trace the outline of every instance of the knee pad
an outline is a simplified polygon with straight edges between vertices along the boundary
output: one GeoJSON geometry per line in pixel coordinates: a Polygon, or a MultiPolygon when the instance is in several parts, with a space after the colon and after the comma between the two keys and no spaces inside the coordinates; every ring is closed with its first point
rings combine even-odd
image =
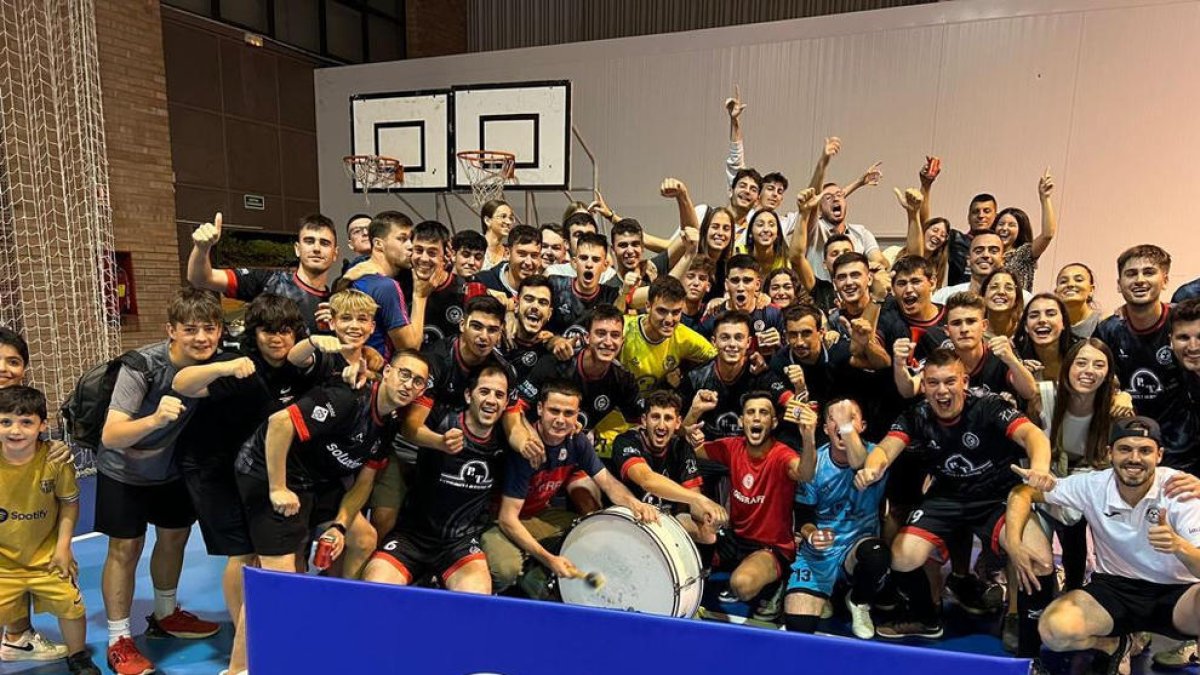
{"type": "Polygon", "coordinates": [[[785,627],[787,631],[810,634],[815,633],[820,617],[815,615],[803,615],[785,614],[784,619],[785,627]]]}
{"type": "Polygon", "coordinates": [[[860,542],[855,549],[856,565],[855,573],[863,572],[872,576],[882,576],[890,569],[891,559],[890,549],[882,539],[873,537],[860,542]]]}

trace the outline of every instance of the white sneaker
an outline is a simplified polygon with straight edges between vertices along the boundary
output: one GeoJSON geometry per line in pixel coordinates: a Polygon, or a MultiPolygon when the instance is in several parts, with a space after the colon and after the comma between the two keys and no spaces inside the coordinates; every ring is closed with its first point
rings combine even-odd
{"type": "Polygon", "coordinates": [[[67,646],[49,641],[32,629],[27,631],[14,641],[10,641],[6,636],[0,647],[0,661],[51,661],[66,658],[68,654],[67,646]]]}
{"type": "Polygon", "coordinates": [[[832,604],[828,599],[823,603],[820,617],[822,621],[832,618],[834,613],[833,611],[832,604]]]}
{"type": "Polygon", "coordinates": [[[864,640],[873,638],[875,635],[875,628],[870,613],[870,603],[857,604],[852,601],[848,593],[846,596],[846,605],[850,614],[852,631],[856,637],[864,640]]]}

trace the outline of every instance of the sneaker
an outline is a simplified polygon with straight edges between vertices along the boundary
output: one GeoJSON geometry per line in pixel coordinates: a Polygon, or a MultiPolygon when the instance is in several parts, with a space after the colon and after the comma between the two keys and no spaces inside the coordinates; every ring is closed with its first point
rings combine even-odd
{"type": "Polygon", "coordinates": [[[67,665],[70,673],[74,675],[100,675],[101,672],[85,650],[67,657],[67,665]]]}
{"type": "Polygon", "coordinates": [[[1050,670],[1042,663],[1040,658],[1035,658],[1031,660],[1030,669],[1030,675],[1051,675],[1050,670]]]}
{"type": "Polygon", "coordinates": [[[781,583],[775,592],[768,597],[759,600],[753,613],[752,618],[759,621],[768,622],[777,622],[781,614],[783,593],[784,589],[781,583]]]}
{"type": "Polygon", "coordinates": [[[219,632],[219,624],[200,619],[195,615],[178,607],[173,613],[159,620],[152,614],[147,617],[148,626],[145,635],[152,638],[162,638],[201,639],[209,637],[219,632]]]}
{"type": "Polygon", "coordinates": [[[48,640],[35,631],[31,629],[24,632],[20,637],[15,640],[4,639],[0,648],[0,661],[51,661],[66,658],[69,654],[66,646],[48,640]]]}
{"type": "Polygon", "coordinates": [[[874,608],[883,611],[894,611],[900,603],[902,599],[900,594],[893,584],[889,582],[885,584],[883,588],[876,596],[873,602],[874,608]]]}
{"type": "Polygon", "coordinates": [[[1129,635],[1121,635],[1118,640],[1117,649],[1110,655],[1096,650],[1090,667],[1090,672],[1096,675],[1119,675],[1122,664],[1124,662],[1128,673],[1128,655],[1130,650],[1131,642],[1129,635]]]}
{"type": "Polygon", "coordinates": [[[731,604],[740,602],[740,599],[735,595],[731,589],[727,588],[719,592],[718,599],[721,603],[727,603],[731,604]]]}
{"type": "Polygon", "coordinates": [[[901,639],[913,637],[927,639],[940,639],[943,635],[943,628],[940,622],[931,624],[915,621],[898,621],[881,625],[876,630],[876,636],[887,639],[901,639]]]}
{"type": "Polygon", "coordinates": [[[875,627],[870,612],[870,607],[869,603],[858,604],[853,602],[849,594],[846,594],[846,603],[851,619],[851,626],[853,634],[857,637],[864,640],[873,638],[875,635],[875,627]]]}
{"type": "Polygon", "coordinates": [[[1181,669],[1197,664],[1197,644],[1195,640],[1179,642],[1173,648],[1155,653],[1152,658],[1153,665],[1158,668],[1165,669],[1181,669]]]}
{"type": "Polygon", "coordinates": [[[130,637],[126,636],[118,639],[116,643],[109,646],[107,650],[107,661],[110,668],[116,675],[149,675],[155,671],[154,664],[142,655],[133,641],[130,637]]]}
{"type": "Polygon", "coordinates": [[[974,575],[957,575],[951,574],[946,579],[945,586],[950,598],[964,610],[970,614],[981,616],[990,612],[985,596],[987,592],[987,585],[974,575]]]}
{"type": "Polygon", "coordinates": [[[827,620],[833,617],[834,614],[832,604],[828,599],[823,603],[820,618],[822,620],[827,620]]]}

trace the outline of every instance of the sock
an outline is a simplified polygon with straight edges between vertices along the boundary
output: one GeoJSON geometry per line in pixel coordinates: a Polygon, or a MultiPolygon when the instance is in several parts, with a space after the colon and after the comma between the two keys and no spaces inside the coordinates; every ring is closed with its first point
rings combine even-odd
{"type": "Polygon", "coordinates": [[[154,588],[154,615],[156,619],[162,619],[174,613],[177,607],[176,596],[177,590],[175,588],[166,590],[154,588]]]}
{"type": "Polygon", "coordinates": [[[3,630],[3,641],[10,644],[18,644],[25,640],[27,636],[32,637],[34,631],[31,627],[23,631],[16,633],[12,633],[7,630],[3,630]]]}
{"type": "Polygon", "coordinates": [[[897,589],[908,598],[909,614],[913,620],[926,624],[937,624],[940,618],[932,599],[931,588],[928,577],[923,567],[907,572],[892,571],[892,577],[895,581],[897,589]]]}
{"type": "Polygon", "coordinates": [[[1041,587],[1030,594],[1020,592],[1017,599],[1018,609],[1018,637],[1017,658],[1036,658],[1040,653],[1042,644],[1040,634],[1038,630],[1038,623],[1043,611],[1053,599],[1055,589],[1056,575],[1052,573],[1036,577],[1041,587]]]}
{"type": "Polygon", "coordinates": [[[769,583],[761,589],[759,593],[749,603],[754,603],[770,601],[778,591],[783,580],[776,580],[776,581],[769,583]]]}
{"type": "Polygon", "coordinates": [[[109,640],[108,642],[109,646],[114,645],[121,637],[131,637],[130,620],[127,616],[127,618],[115,621],[111,620],[108,621],[109,640]]]}
{"type": "Polygon", "coordinates": [[[803,615],[785,614],[784,618],[786,631],[805,633],[814,634],[819,621],[819,616],[803,615]]]}

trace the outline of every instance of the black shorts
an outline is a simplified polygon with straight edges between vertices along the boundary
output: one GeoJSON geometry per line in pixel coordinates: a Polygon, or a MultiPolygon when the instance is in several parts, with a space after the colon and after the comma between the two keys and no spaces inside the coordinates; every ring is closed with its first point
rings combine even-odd
{"type": "Polygon", "coordinates": [[[469,536],[456,540],[449,540],[426,536],[414,531],[397,528],[384,538],[371,558],[382,560],[390,564],[406,577],[406,583],[411,584],[435,573],[443,583],[463,566],[475,560],[487,560],[477,535],[469,536]]]}
{"type": "Polygon", "coordinates": [[[907,534],[920,537],[934,544],[943,563],[949,559],[948,543],[973,535],[979,538],[983,546],[997,555],[1003,555],[998,538],[1005,521],[1006,506],[1004,502],[995,500],[975,501],[963,501],[940,498],[923,500],[918,507],[912,511],[905,525],[899,530],[899,534],[907,534]]]}
{"type": "Polygon", "coordinates": [[[239,473],[235,477],[244,507],[254,552],[260,555],[278,556],[296,553],[311,539],[311,530],[319,524],[332,521],[335,517],[344,489],[340,482],[322,484],[313,490],[296,491],[300,504],[299,511],[295,515],[285,517],[274,511],[269,498],[269,483],[265,480],[239,473]]]}
{"type": "Polygon", "coordinates": [[[789,572],[794,556],[775,547],[742,538],[727,529],[723,529],[718,534],[718,539],[715,545],[718,560],[714,570],[725,572],[731,572],[743,561],[752,554],[758,551],[766,551],[771,553],[776,565],[778,578],[783,580],[789,572]]]}
{"type": "Polygon", "coordinates": [[[913,453],[904,452],[900,454],[887,470],[887,482],[884,488],[886,498],[892,509],[910,509],[921,503],[923,499],[923,488],[926,476],[926,472],[920,459],[913,453]]]}
{"type": "Polygon", "coordinates": [[[253,554],[254,550],[249,531],[249,527],[236,481],[236,475],[232,461],[225,466],[207,465],[193,465],[183,467],[183,477],[198,518],[207,553],[214,556],[241,556],[253,554]]]}
{"type": "Polygon", "coordinates": [[[1177,639],[1191,639],[1196,636],[1186,636],[1176,628],[1173,622],[1174,608],[1193,584],[1164,584],[1094,572],[1089,582],[1081,589],[1092,596],[1113,618],[1113,629],[1108,635],[1116,636],[1143,631],[1149,631],[1177,639]]]}
{"type": "Polygon", "coordinates": [[[148,523],[166,529],[188,529],[197,521],[191,500],[182,479],[159,485],[128,485],[98,472],[96,481],[95,530],[116,539],[136,539],[145,535],[148,523]]]}

